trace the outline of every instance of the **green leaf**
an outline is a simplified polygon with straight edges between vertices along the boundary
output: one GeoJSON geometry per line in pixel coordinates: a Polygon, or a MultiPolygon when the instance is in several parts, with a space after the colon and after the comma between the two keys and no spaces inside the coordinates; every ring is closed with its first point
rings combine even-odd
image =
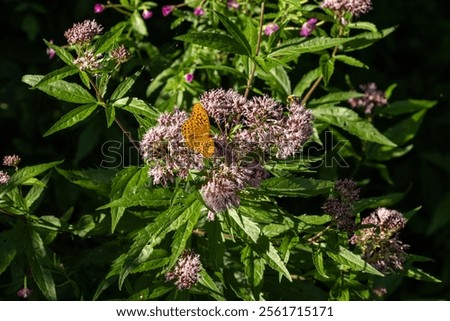
{"type": "Polygon", "coordinates": [[[302,39],[289,42],[275,48],[268,56],[272,58],[276,58],[287,57],[283,60],[287,59],[292,60],[296,58],[301,54],[306,53],[310,53],[319,51],[341,45],[352,40],[354,38],[338,38],[316,37],[318,38],[307,39],[309,40],[302,39]]]}
{"type": "Polygon", "coordinates": [[[313,82],[317,80],[321,75],[321,70],[318,66],[318,68],[312,70],[305,74],[297,84],[293,91],[293,95],[300,97],[302,96],[304,91],[311,86],[313,82]]]}
{"type": "Polygon", "coordinates": [[[167,268],[170,269],[175,265],[179,257],[185,249],[187,242],[192,235],[192,231],[197,224],[202,210],[204,206],[198,199],[191,206],[186,209],[186,214],[189,218],[185,225],[178,229],[175,234],[171,245],[172,253],[170,261],[167,268]]]}
{"type": "Polygon", "coordinates": [[[349,99],[363,96],[363,94],[353,91],[348,91],[346,92],[342,91],[338,91],[340,92],[335,92],[329,93],[319,98],[311,100],[308,104],[308,107],[314,108],[321,105],[325,104],[329,105],[332,104],[334,105],[340,103],[340,102],[349,100],[349,99]]]}
{"type": "Polygon", "coordinates": [[[360,212],[366,209],[372,209],[380,207],[387,207],[395,205],[403,199],[407,192],[408,191],[400,193],[394,193],[388,194],[381,196],[362,199],[358,201],[354,204],[354,208],[356,212],[360,212]]]}
{"type": "Polygon", "coordinates": [[[12,175],[7,185],[0,185],[0,199],[7,193],[12,190],[16,187],[24,183],[30,179],[62,163],[64,161],[57,161],[49,163],[32,166],[28,166],[20,169],[12,175]]]}
{"type": "Polygon", "coordinates": [[[144,36],[148,36],[148,33],[146,25],[144,20],[143,20],[139,11],[134,11],[131,17],[131,22],[132,28],[140,34],[144,36]]]}
{"type": "Polygon", "coordinates": [[[207,236],[208,247],[207,245],[209,262],[210,262],[215,270],[221,268],[223,265],[225,249],[225,241],[224,236],[221,229],[221,224],[217,221],[206,221],[205,224],[205,228],[208,238],[207,236]]]}
{"type": "Polygon", "coordinates": [[[46,257],[46,251],[41,236],[32,227],[27,225],[28,226],[24,226],[24,234],[22,235],[23,239],[24,248],[30,267],[33,272],[33,278],[45,297],[49,300],[57,300],[56,291],[54,281],[50,271],[46,266],[48,265],[48,261],[46,257]]]}
{"type": "Polygon", "coordinates": [[[345,267],[357,272],[362,272],[378,276],[385,276],[361,258],[361,257],[355,254],[340,245],[336,252],[332,251],[328,251],[326,252],[329,257],[336,262],[343,265],[345,267]]]}
{"type": "Polygon", "coordinates": [[[110,99],[111,101],[115,101],[118,99],[122,98],[131,88],[134,84],[136,80],[140,75],[142,71],[142,69],[135,73],[131,76],[126,78],[125,80],[120,83],[111,95],[110,99]]]}
{"type": "Polygon", "coordinates": [[[64,170],[58,167],[56,169],[59,174],[66,178],[70,182],[79,186],[95,192],[99,195],[107,198],[110,194],[111,186],[111,182],[113,178],[116,173],[116,171],[109,169],[104,169],[100,168],[96,169],[70,170],[64,170]]]}
{"type": "Polygon", "coordinates": [[[105,112],[107,124],[108,129],[113,124],[116,118],[116,115],[114,105],[108,104],[105,108],[105,112]]]}
{"type": "Polygon", "coordinates": [[[340,61],[348,65],[361,68],[369,69],[369,67],[365,64],[359,60],[353,57],[345,55],[336,55],[334,56],[335,60],[336,60],[340,61]]]}
{"type": "Polygon", "coordinates": [[[397,27],[390,27],[379,31],[371,32],[367,32],[361,33],[351,38],[347,39],[351,40],[343,45],[343,50],[349,52],[347,51],[352,51],[362,49],[371,45],[377,41],[387,36],[394,31],[397,27]]]}
{"type": "Polygon", "coordinates": [[[121,35],[126,25],[126,22],[121,22],[116,25],[103,35],[98,38],[95,44],[96,50],[95,49],[95,54],[103,54],[108,51],[109,51],[115,47],[116,47],[121,37],[121,35]]]}
{"type": "MultiPolygon", "coordinates": [[[[426,110],[421,110],[387,129],[383,134],[388,138],[399,146],[403,145],[414,138],[420,127],[423,119],[426,113],[426,110]]],[[[404,148],[375,145],[368,147],[368,158],[381,161],[389,160],[393,158],[402,156],[414,147],[411,145],[404,148]]]]}
{"type": "MultiPolygon", "coordinates": [[[[168,210],[160,214],[155,220],[155,221],[139,231],[135,237],[132,245],[129,251],[121,255],[116,261],[120,263],[120,268],[119,287],[121,288],[128,274],[141,264],[146,261],[152,252],[155,246],[159,244],[169,232],[177,230],[186,223],[192,213],[187,209],[192,206],[196,206],[196,195],[191,195],[186,199],[184,203],[177,206],[173,206],[168,210]]],[[[109,275],[114,272],[113,270],[109,275]]]]}
{"type": "Polygon", "coordinates": [[[0,275],[6,270],[16,256],[17,248],[17,243],[15,238],[16,234],[14,229],[0,233],[0,275]]]}
{"type": "Polygon", "coordinates": [[[369,141],[384,145],[393,146],[397,145],[383,135],[367,120],[360,118],[358,114],[349,108],[332,106],[319,106],[319,107],[312,109],[313,115],[319,120],[341,128],[365,141],[369,141]]]}
{"type": "Polygon", "coordinates": [[[326,279],[329,279],[329,277],[326,273],[324,263],[323,257],[323,253],[322,249],[319,249],[314,247],[312,253],[312,260],[315,267],[320,276],[321,276],[326,279]]]}
{"type": "Polygon", "coordinates": [[[33,185],[32,187],[27,194],[25,198],[25,200],[27,208],[29,208],[43,195],[42,193],[44,192],[50,177],[51,173],[47,173],[41,181],[37,180],[38,184],[33,185]]]}
{"type": "Polygon", "coordinates": [[[325,86],[327,86],[331,77],[334,72],[334,58],[330,57],[329,54],[325,54],[320,57],[319,66],[320,64],[320,66],[323,79],[325,86]]]}
{"type": "Polygon", "coordinates": [[[229,36],[224,34],[208,32],[190,32],[190,33],[176,37],[175,40],[180,40],[186,42],[193,43],[202,46],[219,50],[225,52],[248,56],[248,53],[245,47],[235,40],[229,36]]]}
{"type": "Polygon", "coordinates": [[[69,128],[82,121],[91,115],[96,109],[98,105],[96,104],[87,104],[76,108],[72,110],[60,118],[43,136],[45,137],[64,129],[69,128]]]}
{"type": "Polygon", "coordinates": [[[241,215],[234,209],[229,209],[227,212],[230,220],[229,220],[233,227],[240,235],[243,240],[251,243],[250,245],[255,252],[261,257],[264,258],[273,269],[279,272],[283,275],[291,282],[291,278],[290,274],[275,248],[266,236],[262,235],[258,225],[245,216],[241,215]]]}
{"type": "Polygon", "coordinates": [[[374,32],[376,32],[378,31],[376,25],[372,23],[361,21],[363,22],[357,21],[359,22],[353,22],[348,24],[347,27],[351,28],[352,29],[357,29],[366,30],[374,32]]]}
{"type": "Polygon", "coordinates": [[[265,72],[258,73],[258,77],[265,80],[268,85],[269,85],[274,92],[276,89],[280,97],[284,97],[288,96],[291,92],[291,85],[290,80],[285,68],[279,66],[277,67],[271,68],[269,73],[263,73],[265,72]]]}
{"type": "Polygon", "coordinates": [[[436,283],[442,283],[442,281],[434,277],[420,269],[419,268],[409,267],[406,272],[406,276],[421,281],[436,283]]]}
{"type": "Polygon", "coordinates": [[[225,16],[219,12],[215,11],[214,12],[219,18],[219,19],[225,27],[232,37],[235,40],[244,48],[246,53],[245,55],[250,57],[252,54],[252,50],[250,46],[249,41],[241,31],[241,29],[225,16]]]}
{"type": "Polygon", "coordinates": [[[387,106],[382,109],[379,114],[389,116],[395,116],[405,114],[412,113],[426,109],[429,109],[433,107],[437,104],[437,101],[423,100],[416,100],[410,99],[408,100],[396,101],[391,103],[387,106]]]}
{"type": "Polygon", "coordinates": [[[328,194],[334,185],[334,182],[330,181],[320,180],[316,180],[312,178],[292,177],[275,177],[264,180],[261,185],[261,189],[265,195],[276,196],[280,197],[285,196],[291,196],[310,197],[324,194],[328,194]]]}
{"type": "Polygon", "coordinates": [[[79,69],[73,66],[66,66],[64,67],[56,70],[44,76],[34,87],[35,88],[39,87],[39,86],[49,82],[51,82],[62,79],[71,75],[78,73],[79,69]]]}
{"type": "Polygon", "coordinates": [[[220,290],[214,282],[213,280],[205,270],[206,269],[202,269],[199,273],[200,274],[200,278],[198,283],[207,289],[208,289],[208,294],[218,301],[224,301],[226,300],[220,290]]]}
{"type": "Polygon", "coordinates": [[[48,47],[49,47],[54,50],[57,56],[66,64],[70,66],[74,65],[73,64],[74,57],[68,51],[63,48],[52,43],[44,39],[44,41],[48,47]]]}
{"type": "Polygon", "coordinates": [[[241,252],[241,261],[244,266],[244,272],[247,278],[248,283],[250,284],[254,299],[259,301],[260,297],[260,292],[263,284],[264,274],[265,267],[264,260],[257,256],[250,246],[246,246],[241,252]]]}
{"type": "Polygon", "coordinates": [[[157,119],[159,116],[158,112],[151,108],[145,101],[135,98],[128,97],[124,97],[117,100],[117,101],[113,102],[113,106],[127,111],[133,114],[139,115],[153,119],[157,119]]]}
{"type": "MultiPolygon", "coordinates": [[[[74,103],[96,103],[96,99],[86,90],[78,84],[72,83],[62,80],[57,80],[50,83],[45,83],[40,85],[37,89],[41,90],[49,95],[61,100],[74,103]]],[[[21,80],[31,86],[34,86],[42,80],[43,76],[41,75],[25,75],[21,80]]]]}

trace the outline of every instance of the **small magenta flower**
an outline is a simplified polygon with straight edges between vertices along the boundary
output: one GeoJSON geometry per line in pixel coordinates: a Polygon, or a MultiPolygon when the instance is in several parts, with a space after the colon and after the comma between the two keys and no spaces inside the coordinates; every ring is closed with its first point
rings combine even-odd
{"type": "Polygon", "coordinates": [[[203,8],[201,7],[196,7],[194,10],[194,15],[201,16],[205,15],[203,14],[205,13],[203,8]]]}
{"type": "Polygon", "coordinates": [[[173,5],[166,5],[162,7],[162,15],[166,17],[167,16],[172,13],[172,12],[175,8],[175,6],[173,5]]]}
{"type": "Polygon", "coordinates": [[[264,32],[266,36],[269,36],[279,30],[279,26],[275,23],[270,23],[264,28],[264,32]]]}
{"type": "MultiPolygon", "coordinates": [[[[46,53],[49,57],[49,59],[53,59],[54,58],[56,54],[55,50],[49,47],[46,49],[46,53]]],[[[51,43],[53,43],[53,40],[48,41],[51,43]]]]}
{"type": "Polygon", "coordinates": [[[149,10],[145,9],[142,13],[142,17],[144,20],[148,20],[148,19],[152,18],[153,14],[153,12],[149,10]]]}
{"type": "Polygon", "coordinates": [[[193,81],[194,77],[194,75],[190,73],[189,73],[185,75],[185,80],[189,83],[191,83],[193,81]]]}
{"type": "Polygon", "coordinates": [[[175,283],[179,290],[183,290],[192,288],[196,284],[200,278],[200,273],[202,266],[200,260],[200,255],[191,250],[185,250],[180,256],[175,267],[173,271],[166,273],[165,277],[167,281],[176,280],[175,283]]]}
{"type": "Polygon", "coordinates": [[[317,19],[315,18],[310,18],[308,21],[303,24],[300,31],[300,35],[303,37],[307,37],[310,36],[315,29],[317,21],[317,19]]]}
{"type": "Polygon", "coordinates": [[[97,3],[94,6],[94,13],[98,14],[104,11],[105,7],[103,4],[97,3]]]}
{"type": "Polygon", "coordinates": [[[6,172],[0,171],[0,185],[6,185],[9,181],[10,177],[6,172]]]}
{"type": "Polygon", "coordinates": [[[235,10],[239,9],[240,6],[238,2],[236,1],[238,0],[228,0],[227,3],[228,10],[229,9],[237,9],[235,10]]]}
{"type": "Polygon", "coordinates": [[[33,291],[30,289],[25,287],[17,291],[17,296],[21,298],[26,299],[30,297],[32,295],[33,291]]]}

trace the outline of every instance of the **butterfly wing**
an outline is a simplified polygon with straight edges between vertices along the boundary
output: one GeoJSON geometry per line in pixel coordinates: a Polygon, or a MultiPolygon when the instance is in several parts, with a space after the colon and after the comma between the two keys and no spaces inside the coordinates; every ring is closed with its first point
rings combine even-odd
{"type": "Polygon", "coordinates": [[[206,157],[211,157],[214,153],[214,142],[209,133],[210,129],[209,117],[206,111],[200,103],[194,104],[190,118],[183,124],[182,129],[182,133],[185,140],[187,146],[192,149],[200,153],[206,157]]]}

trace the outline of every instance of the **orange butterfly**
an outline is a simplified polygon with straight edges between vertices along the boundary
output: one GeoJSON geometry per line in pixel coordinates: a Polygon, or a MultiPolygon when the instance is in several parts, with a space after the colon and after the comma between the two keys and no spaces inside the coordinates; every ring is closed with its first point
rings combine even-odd
{"type": "Polygon", "coordinates": [[[197,152],[201,153],[205,157],[212,157],[215,150],[214,146],[214,142],[210,134],[210,126],[208,114],[204,108],[200,103],[196,103],[193,107],[191,115],[187,121],[183,124],[182,129],[182,134],[185,140],[187,146],[197,152]]]}

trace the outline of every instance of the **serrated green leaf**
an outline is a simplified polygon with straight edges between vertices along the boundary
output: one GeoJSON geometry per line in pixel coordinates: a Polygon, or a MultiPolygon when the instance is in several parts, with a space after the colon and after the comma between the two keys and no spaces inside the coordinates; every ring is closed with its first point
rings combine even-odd
{"type": "Polygon", "coordinates": [[[125,80],[120,83],[111,95],[110,99],[111,101],[115,101],[125,96],[125,95],[131,88],[134,84],[136,80],[140,75],[142,71],[142,69],[135,73],[131,76],[126,78],[125,80]]]}
{"type": "Polygon", "coordinates": [[[403,199],[407,193],[407,191],[400,193],[394,193],[388,194],[381,196],[362,199],[358,201],[354,204],[354,208],[356,212],[360,212],[366,209],[372,209],[380,207],[387,207],[395,205],[403,199]]]}
{"type": "Polygon", "coordinates": [[[116,25],[103,35],[99,37],[95,43],[96,51],[95,49],[95,54],[103,54],[117,46],[120,39],[122,33],[126,25],[126,22],[121,22],[116,25]]]}
{"type": "Polygon", "coordinates": [[[290,60],[294,59],[301,54],[315,52],[341,45],[352,40],[354,38],[336,38],[316,37],[318,38],[307,39],[309,40],[302,39],[289,42],[275,48],[268,56],[271,58],[276,58],[285,57],[290,60]]]}
{"type": "Polygon", "coordinates": [[[205,270],[206,269],[202,269],[199,273],[200,277],[198,283],[207,289],[208,289],[208,294],[218,301],[224,301],[226,300],[223,294],[214,282],[213,280],[205,270]]]}
{"type": "Polygon", "coordinates": [[[7,185],[0,185],[0,199],[7,193],[12,190],[16,187],[24,183],[28,180],[62,163],[64,161],[55,161],[55,162],[25,167],[20,169],[11,176],[9,181],[7,185]]]}
{"type": "Polygon", "coordinates": [[[406,276],[421,281],[437,283],[441,283],[442,281],[434,277],[420,269],[419,268],[409,267],[406,271],[406,276]]]}
{"type": "Polygon", "coordinates": [[[348,65],[361,68],[369,69],[369,67],[365,64],[359,60],[353,57],[345,55],[336,55],[334,56],[335,60],[336,60],[340,61],[348,65]]]}
{"type": "Polygon", "coordinates": [[[361,257],[353,253],[347,249],[339,245],[338,251],[334,252],[335,251],[326,251],[327,255],[333,260],[338,263],[341,264],[347,268],[349,268],[353,271],[366,273],[378,276],[385,276],[361,258],[361,257]]]}
{"type": "MultiPolygon", "coordinates": [[[[79,104],[88,103],[96,103],[96,99],[86,90],[78,84],[72,83],[62,80],[57,80],[52,82],[48,83],[41,84],[37,89],[41,90],[49,95],[61,100],[74,103],[81,103],[79,104]]],[[[30,86],[34,86],[38,83],[43,79],[43,75],[26,75],[22,77],[22,81],[30,86]]]]}
{"type": "Polygon", "coordinates": [[[113,106],[127,111],[135,115],[139,115],[153,119],[157,119],[159,117],[159,113],[149,106],[145,101],[135,98],[128,97],[124,97],[117,100],[117,101],[113,102],[113,106]]]}
{"type": "Polygon", "coordinates": [[[315,267],[317,271],[323,278],[328,279],[329,279],[329,277],[326,272],[325,269],[323,257],[323,251],[314,247],[313,246],[312,256],[312,260],[315,267]]]}
{"type": "Polygon", "coordinates": [[[369,141],[384,145],[396,147],[397,145],[379,132],[370,122],[364,119],[360,118],[358,114],[349,108],[332,106],[319,106],[319,107],[312,109],[313,114],[317,119],[341,128],[350,133],[358,137],[362,140],[369,141]]]}
{"type": "Polygon", "coordinates": [[[139,12],[140,11],[134,11],[131,17],[131,22],[132,28],[140,34],[144,36],[148,36],[148,33],[146,25],[139,12]]]}
{"type": "Polygon", "coordinates": [[[71,75],[78,73],[79,69],[73,66],[66,66],[64,67],[56,70],[44,76],[34,87],[35,88],[39,87],[39,86],[44,84],[50,82],[62,79],[71,75]]]}
{"type": "Polygon", "coordinates": [[[192,195],[186,199],[184,203],[177,206],[173,206],[168,210],[162,213],[156,218],[154,222],[145,227],[136,234],[134,241],[129,251],[121,255],[116,261],[118,261],[120,265],[119,287],[121,288],[125,279],[131,271],[141,264],[146,261],[152,252],[155,246],[159,244],[169,232],[176,230],[185,224],[189,219],[191,212],[187,209],[192,206],[197,200],[196,196],[192,195]]]}
{"type": "Polygon", "coordinates": [[[214,12],[219,18],[219,19],[233,38],[236,41],[244,48],[246,55],[250,57],[252,54],[252,50],[250,46],[249,41],[241,31],[239,27],[236,25],[224,15],[219,12],[215,11],[214,12]]]}
{"type": "Polygon", "coordinates": [[[248,55],[246,48],[238,42],[229,36],[224,34],[208,32],[190,32],[190,33],[176,37],[175,40],[180,40],[186,42],[193,43],[202,46],[219,50],[225,52],[233,53],[241,55],[248,55]]]}
{"type": "Polygon", "coordinates": [[[333,105],[343,101],[345,102],[350,99],[359,97],[363,96],[363,94],[353,91],[338,91],[340,92],[335,92],[329,93],[319,98],[311,100],[308,104],[308,107],[314,108],[321,105],[326,104],[328,105],[333,104],[333,105]]]}
{"type": "Polygon", "coordinates": [[[107,124],[108,129],[113,124],[116,118],[116,115],[114,105],[107,105],[105,108],[105,112],[107,124]]]}
{"type": "Polygon", "coordinates": [[[32,227],[28,225],[24,227],[24,235],[21,236],[24,238],[24,248],[30,267],[33,272],[33,278],[45,297],[49,300],[57,300],[56,291],[54,281],[48,266],[48,261],[46,258],[46,251],[41,237],[32,227]]]}
{"type": "Polygon", "coordinates": [[[320,57],[319,63],[325,86],[327,86],[331,77],[334,72],[334,58],[331,57],[327,54],[325,54],[320,57]]]}
{"type": "Polygon", "coordinates": [[[343,51],[352,51],[362,49],[371,45],[377,41],[387,36],[394,31],[397,27],[390,27],[380,31],[372,32],[367,32],[361,33],[351,38],[347,38],[351,40],[343,45],[343,51]]]}
{"type": "Polygon", "coordinates": [[[54,50],[57,56],[66,64],[70,66],[74,65],[73,64],[74,57],[68,51],[63,48],[52,43],[44,39],[44,41],[48,47],[49,47],[54,50]]]}
{"type": "Polygon", "coordinates": [[[296,96],[301,97],[306,89],[310,87],[314,81],[316,81],[321,75],[321,71],[319,67],[317,68],[312,70],[305,74],[300,81],[299,81],[294,89],[292,94],[296,96]]]}
{"type": "Polygon", "coordinates": [[[241,252],[241,261],[244,266],[244,272],[247,278],[247,280],[251,288],[254,300],[260,300],[260,291],[262,287],[263,283],[264,273],[265,267],[264,260],[257,256],[251,248],[250,246],[246,246],[241,252]]]}
{"type": "Polygon", "coordinates": [[[87,189],[94,191],[99,195],[106,197],[110,196],[111,184],[113,178],[116,173],[116,171],[109,169],[100,169],[102,168],[94,169],[72,170],[65,170],[58,167],[56,169],[58,173],[64,177],[72,183],[87,189]]]}
{"type": "Polygon", "coordinates": [[[328,194],[333,186],[334,186],[334,182],[321,180],[316,180],[312,178],[292,177],[285,177],[281,178],[273,177],[275,178],[270,178],[263,181],[260,187],[264,194],[268,195],[281,197],[286,196],[293,196],[310,197],[324,194],[328,194]]]}
{"type": "Polygon", "coordinates": [[[437,101],[423,100],[418,100],[410,99],[408,100],[396,101],[391,103],[387,106],[382,109],[379,114],[389,116],[395,116],[404,114],[417,112],[421,110],[433,108],[437,103],[437,101]]]}
{"type": "Polygon", "coordinates": [[[25,197],[25,200],[27,208],[30,208],[41,196],[43,192],[44,192],[50,177],[51,173],[47,173],[40,181],[38,180],[39,184],[34,184],[25,197]]]}
{"type": "Polygon", "coordinates": [[[64,129],[69,128],[82,121],[91,115],[96,109],[98,105],[96,104],[87,104],[76,108],[72,110],[60,118],[43,136],[45,137],[64,129]]]}
{"type": "Polygon", "coordinates": [[[278,253],[266,236],[262,235],[258,225],[245,216],[241,215],[234,209],[228,209],[228,214],[230,219],[230,223],[234,225],[234,229],[239,233],[241,238],[251,243],[250,245],[255,252],[261,257],[264,258],[273,269],[279,272],[291,281],[291,277],[289,272],[280,257],[278,253]]]}

